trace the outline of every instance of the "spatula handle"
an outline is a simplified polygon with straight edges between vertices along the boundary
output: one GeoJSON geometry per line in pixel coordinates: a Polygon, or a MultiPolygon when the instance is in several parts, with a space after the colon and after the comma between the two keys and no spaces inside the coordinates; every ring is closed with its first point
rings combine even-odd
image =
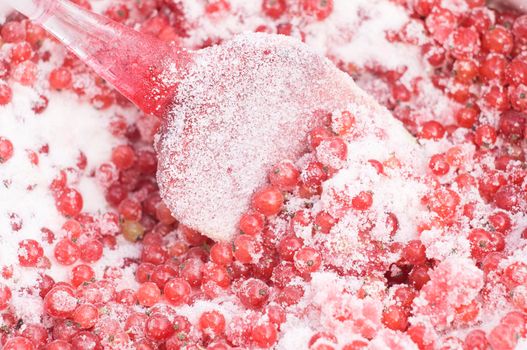
{"type": "Polygon", "coordinates": [[[156,38],[137,32],[131,28],[89,11],[67,0],[7,0],[10,5],[41,25],[63,43],[97,73],[146,113],[161,114],[172,99],[179,81],[184,75],[184,70],[191,60],[191,53],[175,45],[171,45],[156,38]]]}

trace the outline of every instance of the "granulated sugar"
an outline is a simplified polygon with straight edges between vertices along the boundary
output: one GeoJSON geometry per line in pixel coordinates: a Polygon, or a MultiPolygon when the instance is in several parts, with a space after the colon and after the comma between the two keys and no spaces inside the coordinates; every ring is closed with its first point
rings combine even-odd
{"type": "Polygon", "coordinates": [[[146,33],[191,49],[204,49],[180,87],[167,120],[141,114],[61,46],[21,18],[1,8],[0,91],[0,343],[6,350],[63,349],[300,349],[321,350],[524,349],[527,330],[525,157],[527,69],[527,18],[517,13],[496,11],[477,0],[399,1],[380,0],[286,1],[201,0],[75,1],[146,33]],[[278,38],[252,32],[290,35],[278,38]],[[156,161],[161,171],[156,179],[156,161]]]}

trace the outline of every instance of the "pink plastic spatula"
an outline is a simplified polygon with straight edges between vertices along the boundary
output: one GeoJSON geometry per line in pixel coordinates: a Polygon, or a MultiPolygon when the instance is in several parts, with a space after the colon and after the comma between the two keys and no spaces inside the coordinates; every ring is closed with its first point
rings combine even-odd
{"type": "Polygon", "coordinates": [[[155,144],[159,159],[158,180],[162,197],[176,218],[186,225],[216,240],[229,240],[234,236],[240,215],[248,208],[253,192],[265,183],[267,172],[272,165],[283,159],[296,159],[304,149],[306,135],[318,122],[317,111],[332,111],[346,108],[365,117],[374,119],[389,128],[402,128],[389,113],[355,85],[351,78],[337,69],[334,65],[302,43],[284,36],[257,34],[243,34],[218,46],[192,52],[141,34],[129,28],[87,11],[65,0],[7,0],[13,7],[40,24],[65,44],[100,75],[145,112],[162,116],[166,119],[155,144]]]}

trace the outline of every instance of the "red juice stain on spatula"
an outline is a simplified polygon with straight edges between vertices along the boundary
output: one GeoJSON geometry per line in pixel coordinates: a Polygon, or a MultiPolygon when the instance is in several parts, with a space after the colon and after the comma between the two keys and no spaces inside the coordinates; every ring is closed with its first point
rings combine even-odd
{"type": "Polygon", "coordinates": [[[251,197],[255,190],[266,182],[266,174],[272,165],[284,159],[295,159],[304,151],[306,135],[319,122],[316,111],[332,111],[347,108],[351,105],[366,111],[368,116],[393,127],[393,119],[389,113],[355,85],[352,79],[340,71],[325,58],[321,57],[304,44],[284,36],[261,34],[242,34],[220,45],[193,52],[167,44],[80,8],[65,0],[38,1],[24,0],[11,0],[12,6],[34,19],[65,44],[100,75],[145,112],[162,116],[165,120],[154,145],[159,158],[158,179],[161,195],[175,217],[184,224],[216,240],[229,240],[236,234],[238,219],[249,206],[251,197]]]}

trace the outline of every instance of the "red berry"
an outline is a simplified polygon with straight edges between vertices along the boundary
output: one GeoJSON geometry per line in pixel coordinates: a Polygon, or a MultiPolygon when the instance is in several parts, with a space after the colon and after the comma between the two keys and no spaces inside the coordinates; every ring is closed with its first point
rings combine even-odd
{"type": "Polygon", "coordinates": [[[479,35],[475,30],[471,28],[459,27],[452,32],[448,42],[450,50],[451,55],[457,59],[466,59],[474,56],[478,54],[480,49],[479,35]]]}
{"type": "Polygon", "coordinates": [[[445,132],[443,125],[436,121],[427,121],[422,125],[422,129],[420,135],[418,135],[422,138],[427,139],[439,140],[444,136],[445,132]]]}
{"type": "Polygon", "coordinates": [[[77,300],[74,293],[73,289],[64,285],[60,285],[55,287],[49,291],[46,295],[44,299],[44,308],[47,314],[53,317],[58,318],[67,318],[71,316],[75,310],[77,306],[77,300]]]}
{"type": "Polygon", "coordinates": [[[333,136],[332,132],[326,128],[322,127],[319,127],[312,130],[309,135],[309,141],[312,148],[315,149],[319,146],[322,141],[327,139],[333,136]]]}
{"type": "Polygon", "coordinates": [[[82,284],[87,282],[91,282],[94,279],[95,273],[91,267],[87,265],[82,264],[76,266],[72,269],[72,273],[71,284],[75,287],[77,287],[82,284]]]}
{"type": "Polygon", "coordinates": [[[507,91],[506,89],[500,86],[492,85],[488,91],[486,91],[483,97],[486,106],[492,109],[499,111],[504,111],[509,109],[509,103],[507,91]]]}
{"type": "Polygon", "coordinates": [[[310,339],[307,345],[310,350],[334,350],[336,345],[337,345],[338,341],[337,337],[333,333],[327,332],[316,332],[310,339]]]}
{"type": "Polygon", "coordinates": [[[114,4],[107,8],[104,14],[108,17],[112,19],[117,22],[122,22],[128,19],[129,17],[129,11],[128,7],[124,4],[114,4]]]}
{"type": "MultiPolygon", "coordinates": [[[[8,84],[4,83],[1,83],[0,86],[0,105],[2,106],[7,104],[11,102],[13,93],[11,88],[8,84]]],[[[0,162],[1,164],[1,160],[0,162]]]]}
{"type": "Polygon", "coordinates": [[[347,134],[352,128],[355,124],[356,121],[355,116],[348,111],[343,111],[340,113],[335,114],[337,115],[332,115],[332,128],[335,133],[336,134],[341,136],[347,134]]]}
{"type": "Polygon", "coordinates": [[[92,239],[83,244],[80,248],[81,252],[81,258],[84,262],[91,263],[98,261],[102,257],[103,251],[103,245],[101,241],[94,239],[92,239]]]}
{"type": "Polygon", "coordinates": [[[218,242],[214,244],[211,248],[210,253],[210,259],[215,263],[222,266],[229,265],[233,260],[232,245],[227,243],[218,242]]]}
{"type": "Polygon", "coordinates": [[[483,146],[488,147],[492,145],[496,142],[497,134],[496,136],[496,131],[492,126],[488,125],[482,125],[476,129],[474,137],[474,143],[478,146],[483,146]]]}
{"type": "Polygon", "coordinates": [[[248,235],[241,235],[235,238],[233,246],[234,256],[236,260],[242,263],[248,263],[255,262],[259,259],[259,255],[262,249],[261,245],[255,238],[248,235]]]}
{"type": "Polygon", "coordinates": [[[176,306],[188,303],[190,297],[191,291],[191,287],[189,283],[185,280],[181,278],[173,278],[166,283],[164,287],[164,294],[166,299],[172,304],[176,306]]]}
{"type": "Polygon", "coordinates": [[[175,331],[174,327],[168,318],[164,315],[157,313],[148,318],[145,324],[145,334],[148,339],[155,341],[162,341],[168,339],[175,331]]]}
{"type": "Polygon", "coordinates": [[[505,71],[508,63],[506,58],[500,54],[489,54],[482,63],[480,67],[480,76],[483,81],[487,83],[489,82],[502,83],[505,79],[505,71]]]}
{"type": "Polygon", "coordinates": [[[403,249],[401,255],[404,260],[405,261],[412,265],[418,265],[422,264],[426,262],[426,249],[424,245],[418,240],[409,241],[403,249]]]}
{"type": "Polygon", "coordinates": [[[21,266],[30,267],[36,266],[40,259],[43,255],[43,249],[39,242],[31,239],[27,239],[19,242],[18,255],[18,259],[21,266]]]}
{"type": "Polygon", "coordinates": [[[0,311],[4,310],[8,307],[11,300],[12,294],[10,288],[4,285],[0,284],[0,311]]]}
{"type": "Polygon", "coordinates": [[[0,136],[0,164],[7,162],[13,155],[13,145],[10,140],[0,136]]]}
{"type": "Polygon", "coordinates": [[[510,217],[507,213],[499,211],[489,216],[489,222],[495,230],[501,233],[507,233],[510,229],[512,225],[510,217]]]}
{"type": "Polygon", "coordinates": [[[263,0],[262,3],[262,10],[265,14],[266,15],[274,19],[277,19],[282,16],[285,12],[287,8],[287,5],[286,0],[263,0]]]}
{"type": "Polygon", "coordinates": [[[173,278],[177,276],[177,272],[172,266],[165,264],[164,265],[160,265],[155,268],[151,276],[150,280],[155,283],[156,283],[159,288],[163,289],[168,281],[173,278]]]}
{"type": "Polygon", "coordinates": [[[121,170],[125,170],[130,168],[135,164],[136,158],[135,152],[132,147],[126,145],[116,146],[112,152],[112,156],[111,158],[113,162],[117,169],[121,170]]]}
{"type": "Polygon", "coordinates": [[[450,169],[450,165],[448,163],[444,154],[437,154],[432,156],[429,162],[429,167],[434,175],[438,176],[442,176],[447,174],[448,173],[450,169]]]}
{"type": "Polygon", "coordinates": [[[301,174],[302,179],[304,184],[309,187],[315,187],[320,186],[322,182],[328,178],[327,169],[324,165],[319,162],[310,162],[305,169],[301,174]]]}
{"type": "Polygon", "coordinates": [[[1,31],[2,38],[5,42],[9,43],[13,43],[22,42],[26,37],[26,28],[22,22],[15,21],[11,21],[4,24],[1,31]]]}
{"type": "Polygon", "coordinates": [[[47,330],[44,326],[35,324],[26,324],[20,335],[30,340],[35,346],[40,347],[44,346],[48,341],[49,334],[47,330]]]}
{"type": "Polygon", "coordinates": [[[479,109],[474,106],[469,106],[461,108],[456,112],[456,120],[459,126],[463,127],[464,128],[472,128],[478,119],[479,113],[479,109]]]}
{"type": "Polygon", "coordinates": [[[468,238],[471,245],[472,256],[476,259],[480,261],[488,254],[495,251],[499,248],[493,238],[490,232],[482,229],[473,229],[469,234],[468,238]]]}
{"type": "Polygon", "coordinates": [[[83,207],[83,198],[81,194],[77,190],[70,188],[65,188],[57,199],[56,204],[58,211],[63,215],[67,217],[74,217],[78,215],[81,211],[83,207]]]}
{"type": "Polygon", "coordinates": [[[508,139],[512,141],[515,141],[523,139],[526,125],[527,121],[527,115],[523,113],[510,110],[503,113],[502,114],[499,121],[498,131],[508,139]]]}
{"type": "Polygon", "coordinates": [[[333,0],[301,0],[301,4],[304,11],[309,15],[316,16],[317,20],[321,21],[327,18],[333,11],[333,0]]]}
{"type": "Polygon", "coordinates": [[[67,68],[62,67],[52,70],[49,77],[49,81],[51,88],[57,90],[61,90],[66,89],[70,87],[72,83],[72,76],[71,71],[67,68]]]}
{"type": "Polygon", "coordinates": [[[198,325],[200,330],[208,336],[213,337],[222,334],[225,328],[225,318],[220,312],[216,311],[209,311],[201,314],[198,325]]]}
{"type": "Polygon", "coordinates": [[[437,0],[416,0],[413,4],[413,10],[420,16],[424,17],[428,16],[431,12],[433,8],[439,5],[439,1],[437,0]]]}
{"type": "Polygon", "coordinates": [[[281,191],[289,191],[295,188],[299,181],[300,171],[296,167],[291,161],[282,161],[273,167],[269,173],[269,181],[281,191]]]}
{"type": "Polygon", "coordinates": [[[415,286],[415,289],[420,290],[430,279],[429,272],[429,268],[425,265],[417,265],[419,266],[414,266],[410,273],[408,277],[409,281],[414,288],[415,286]]]}
{"type": "Polygon", "coordinates": [[[141,262],[151,263],[155,265],[160,265],[164,263],[168,258],[168,253],[164,246],[157,244],[146,244],[145,239],[146,241],[146,235],[143,241],[144,244],[141,256],[141,262]]]}
{"type": "Polygon", "coordinates": [[[197,287],[201,285],[203,277],[203,261],[197,258],[192,258],[186,260],[181,270],[180,275],[183,278],[193,287],[197,287]]]}
{"type": "Polygon", "coordinates": [[[278,246],[278,252],[282,260],[289,261],[293,261],[294,255],[299,249],[303,247],[303,240],[293,235],[288,235],[281,240],[278,246]]]}
{"type": "Polygon", "coordinates": [[[209,0],[205,8],[206,13],[210,14],[222,11],[229,11],[230,9],[230,3],[226,0],[209,0]]]}
{"type": "Polygon", "coordinates": [[[36,349],[34,345],[29,339],[22,337],[13,337],[6,342],[2,348],[4,350],[34,350],[36,349]]]}
{"type": "Polygon", "coordinates": [[[527,85],[527,60],[516,58],[511,61],[508,65],[505,73],[507,82],[513,86],[517,86],[521,84],[527,85]]]}
{"type": "Polygon", "coordinates": [[[58,262],[63,265],[71,265],[77,261],[80,256],[80,252],[78,246],[69,239],[65,238],[55,244],[54,255],[58,262]]]}
{"type": "Polygon", "coordinates": [[[348,152],[347,145],[343,139],[339,137],[331,137],[323,140],[317,148],[317,157],[320,162],[328,166],[332,166],[337,167],[333,164],[336,162],[340,162],[346,160],[348,152]]]}
{"type": "Polygon", "coordinates": [[[421,51],[423,57],[427,59],[428,63],[434,67],[440,66],[444,63],[445,59],[446,53],[445,49],[441,46],[437,46],[432,43],[427,43],[422,46],[421,51]]]}
{"type": "Polygon", "coordinates": [[[478,65],[475,60],[469,59],[460,59],[456,60],[453,66],[453,73],[456,81],[463,84],[471,84],[477,77],[479,72],[478,65]]]}
{"type": "Polygon", "coordinates": [[[46,345],[45,350],[74,350],[71,344],[66,341],[62,340],[55,340],[50,343],[46,345]]]}
{"type": "Polygon", "coordinates": [[[383,324],[387,327],[393,330],[405,331],[408,326],[408,322],[409,312],[402,307],[395,305],[391,305],[383,312],[382,319],[383,324]]]}
{"type": "Polygon", "coordinates": [[[284,198],[281,192],[275,187],[270,186],[256,192],[253,196],[252,203],[252,207],[259,212],[266,216],[270,216],[278,214],[281,210],[284,202],[284,198]]]}
{"type": "Polygon", "coordinates": [[[334,225],[336,224],[337,220],[330,215],[329,213],[322,211],[317,214],[314,221],[314,229],[316,232],[320,232],[324,234],[328,234],[331,230],[334,225]]]}
{"type": "Polygon", "coordinates": [[[76,334],[71,338],[70,342],[73,349],[78,350],[97,350],[101,348],[100,340],[98,336],[92,332],[86,331],[81,331],[76,334]]]}
{"type": "Polygon", "coordinates": [[[91,304],[85,304],[78,306],[75,310],[73,314],[73,321],[77,323],[81,329],[89,329],[95,326],[97,322],[99,317],[99,313],[98,308],[91,304]]]}
{"type": "Polygon", "coordinates": [[[21,42],[12,47],[10,54],[11,62],[16,65],[28,60],[33,56],[33,50],[30,44],[26,42],[21,42]]]}
{"type": "Polygon", "coordinates": [[[269,297],[270,289],[267,284],[260,280],[255,278],[249,278],[242,283],[238,290],[237,294],[241,302],[245,307],[255,309],[260,309],[267,301],[269,297]]]}
{"type": "Polygon", "coordinates": [[[484,331],[478,329],[474,329],[467,334],[463,346],[463,350],[484,350],[488,348],[490,344],[487,339],[484,331]]]}
{"type": "Polygon", "coordinates": [[[352,198],[351,204],[353,209],[362,211],[370,208],[373,202],[373,197],[371,193],[372,192],[361,191],[359,194],[352,198]]]}
{"type": "Polygon", "coordinates": [[[240,220],[239,227],[240,231],[244,234],[249,234],[247,235],[255,236],[261,233],[264,227],[265,222],[263,215],[259,213],[254,212],[252,213],[247,213],[243,214],[240,220]]]}
{"type": "Polygon", "coordinates": [[[322,261],[322,257],[318,251],[310,247],[300,248],[295,254],[294,257],[294,265],[297,270],[302,274],[308,273],[308,274],[316,271],[320,268],[322,261]]]}
{"type": "Polygon", "coordinates": [[[159,287],[155,283],[151,282],[143,282],[139,287],[136,293],[137,299],[140,305],[147,307],[151,307],[159,301],[161,297],[161,293],[159,287]]]}
{"type": "Polygon", "coordinates": [[[447,9],[443,8],[437,6],[432,9],[431,13],[427,17],[425,21],[426,27],[431,34],[433,38],[440,43],[442,43],[445,41],[456,26],[457,19],[454,13],[447,9]]]}
{"type": "Polygon", "coordinates": [[[517,212],[519,209],[521,192],[520,188],[514,185],[507,185],[500,187],[498,191],[494,194],[494,202],[498,208],[499,208],[513,212],[517,212]]]}
{"type": "Polygon", "coordinates": [[[253,327],[251,333],[251,337],[254,343],[260,348],[270,348],[277,342],[278,333],[274,325],[270,323],[266,323],[262,324],[259,324],[253,327]]]}
{"type": "Polygon", "coordinates": [[[512,50],[514,45],[512,33],[504,27],[500,26],[497,26],[490,29],[484,33],[482,43],[483,48],[491,52],[500,53],[506,55],[510,54],[512,50]]]}

